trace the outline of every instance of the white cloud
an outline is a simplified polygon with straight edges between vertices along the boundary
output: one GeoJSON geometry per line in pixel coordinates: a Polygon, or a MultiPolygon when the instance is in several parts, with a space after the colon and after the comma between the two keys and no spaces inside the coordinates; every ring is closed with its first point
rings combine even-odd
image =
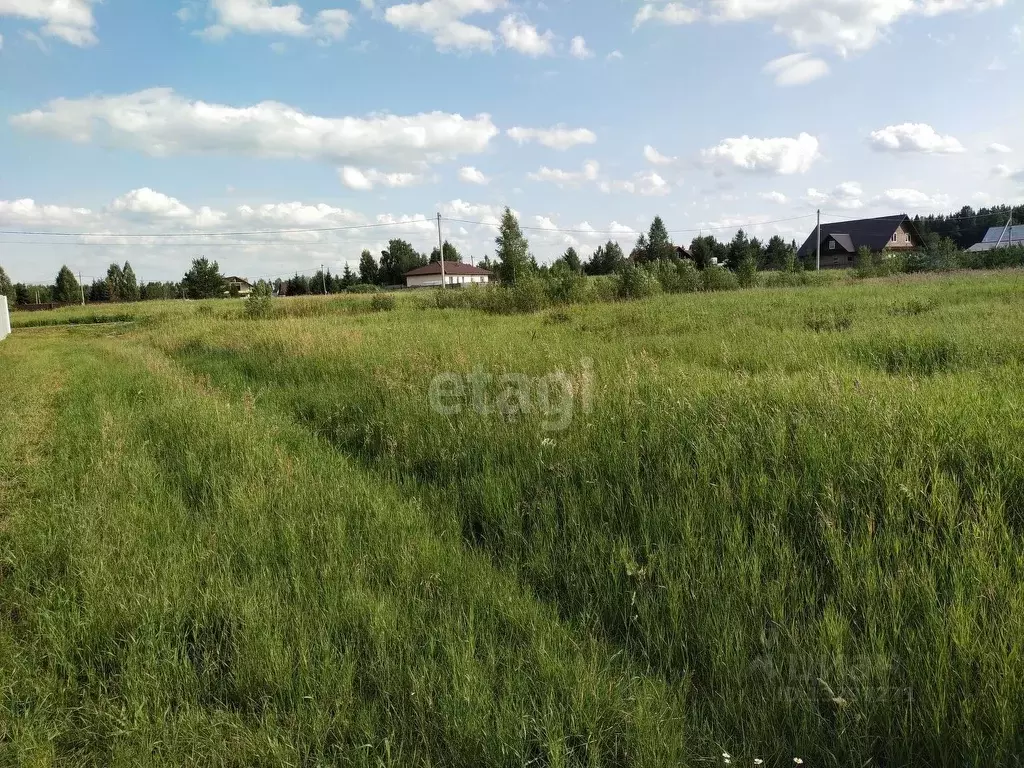
{"type": "Polygon", "coordinates": [[[621,180],[602,181],[599,185],[599,189],[605,193],[618,193],[635,194],[643,196],[663,196],[669,194],[671,190],[671,186],[665,179],[655,172],[640,172],[634,175],[631,179],[621,180]]]}
{"type": "Polygon", "coordinates": [[[93,142],[134,149],[153,156],[222,153],[275,158],[294,158],[357,165],[382,164],[403,169],[482,152],[498,131],[487,114],[468,119],[456,114],[436,112],[405,116],[376,114],[365,117],[319,117],[277,102],[263,102],[246,108],[186,100],[168,88],[157,88],[124,95],[52,100],[45,108],[14,116],[10,124],[25,131],[52,135],[79,143],[93,142]]]}
{"type": "Polygon", "coordinates": [[[809,204],[824,207],[831,207],[846,210],[855,210],[863,207],[863,190],[859,183],[850,181],[839,183],[831,192],[822,191],[812,188],[808,189],[805,199],[809,204]]]}
{"type": "Polygon", "coordinates": [[[522,16],[513,14],[505,17],[499,25],[499,32],[506,47],[517,51],[523,54],[534,58],[554,54],[554,35],[550,30],[542,34],[522,16]]]}
{"type": "MultiPolygon", "coordinates": [[[[295,3],[275,5],[272,0],[210,0],[215,23],[201,31],[201,35],[207,39],[216,41],[223,39],[233,32],[252,34],[275,34],[296,37],[307,37],[316,36],[326,41],[344,38],[352,22],[352,13],[343,9],[325,9],[317,13],[311,22],[305,21],[303,8],[295,3]]],[[[185,8],[176,15],[185,22],[191,18],[191,13],[185,8]]]]}
{"type": "Polygon", "coordinates": [[[400,29],[420,31],[431,36],[437,49],[443,51],[493,50],[495,39],[493,33],[481,27],[470,24],[461,19],[469,15],[493,12],[505,6],[505,0],[428,0],[421,3],[408,3],[390,6],[386,9],[384,17],[387,22],[400,29]]]}
{"type": "Polygon", "coordinates": [[[716,146],[702,151],[703,157],[709,162],[752,172],[762,172],[786,175],[807,172],[820,156],[818,139],[806,133],[801,133],[797,138],[753,138],[745,135],[738,138],[727,138],[716,146]]]}
{"type": "Polygon", "coordinates": [[[930,125],[922,123],[904,123],[899,125],[889,126],[871,133],[869,140],[872,147],[880,151],[907,152],[918,152],[932,154],[942,154],[961,153],[966,150],[956,137],[939,135],[930,125]]]}
{"type": "Polygon", "coordinates": [[[10,226],[29,226],[52,227],[83,223],[93,215],[92,211],[86,208],[74,208],[65,206],[40,204],[32,199],[22,199],[11,201],[0,200],[0,223],[10,226]]]}
{"type": "Polygon", "coordinates": [[[762,72],[774,76],[775,84],[781,86],[790,86],[806,84],[827,75],[830,71],[827,63],[821,59],[813,57],[807,53],[797,53],[775,59],[767,63],[763,68],[762,72]]]}
{"type": "Polygon", "coordinates": [[[95,23],[92,7],[97,0],[0,0],[0,17],[14,17],[43,23],[41,30],[42,34],[49,37],[55,37],[76,46],[83,47],[96,44],[95,23]]]}
{"type": "Polygon", "coordinates": [[[930,195],[914,189],[895,188],[885,190],[877,202],[892,204],[909,208],[939,210],[944,211],[950,209],[950,198],[945,195],[930,195]]]}
{"type": "Polygon", "coordinates": [[[548,129],[539,129],[516,127],[510,129],[505,133],[520,145],[532,142],[536,142],[553,149],[564,151],[578,145],[597,143],[597,136],[591,131],[584,128],[571,129],[561,124],[548,129]]]}
{"type": "Polygon", "coordinates": [[[557,230],[558,226],[548,217],[538,215],[534,217],[536,222],[536,226],[545,230],[557,230]]]}
{"type": "Polygon", "coordinates": [[[606,56],[606,60],[610,61],[617,60],[621,60],[625,57],[620,50],[614,50],[606,56]]]}
{"type": "Polygon", "coordinates": [[[489,179],[484,173],[472,166],[468,166],[460,169],[458,176],[461,181],[479,185],[488,185],[489,179]]]}
{"type": "Polygon", "coordinates": [[[644,148],[643,153],[646,160],[652,164],[657,165],[668,165],[677,161],[677,157],[671,157],[661,154],[657,149],[650,145],[646,145],[644,148]]]}
{"type": "Polygon", "coordinates": [[[634,29],[649,21],[669,25],[685,25],[697,21],[700,17],[700,13],[696,10],[677,2],[668,2],[659,4],[647,3],[640,8],[634,18],[634,29]]]}
{"type": "Polygon", "coordinates": [[[349,11],[342,9],[327,9],[319,12],[316,17],[316,22],[317,26],[323,35],[331,39],[342,39],[347,33],[352,23],[353,17],[349,11]]]}
{"type": "Polygon", "coordinates": [[[789,201],[786,195],[777,191],[769,191],[771,192],[760,193],[758,195],[761,199],[778,204],[785,204],[789,201]]]}
{"type": "Polygon", "coordinates": [[[341,181],[347,188],[363,191],[371,190],[377,187],[400,188],[414,185],[423,182],[423,175],[411,173],[385,173],[372,168],[368,169],[361,169],[346,165],[340,172],[341,181]]]}
{"type": "Polygon", "coordinates": [[[999,143],[992,143],[988,145],[987,150],[989,153],[1000,154],[1008,154],[1012,152],[1011,148],[1003,144],[999,143]]]}
{"type": "Polygon", "coordinates": [[[570,47],[570,54],[574,57],[581,60],[591,58],[594,54],[588,47],[583,36],[577,36],[572,39],[570,47]]]}
{"type": "Polygon", "coordinates": [[[4,39],[2,35],[0,35],[0,52],[1,50],[2,52],[4,39]]]}
{"type": "Polygon", "coordinates": [[[543,167],[536,172],[527,173],[528,178],[535,181],[551,182],[560,187],[579,187],[582,183],[597,181],[600,167],[596,161],[587,161],[579,172],[543,167]]]}
{"type": "Polygon", "coordinates": [[[166,195],[146,187],[134,190],[114,200],[109,207],[112,211],[124,213],[140,214],[155,218],[186,218],[193,215],[192,210],[175,198],[166,195]]]}
{"type": "Polygon", "coordinates": [[[711,0],[714,20],[732,22],[755,21],[763,20],[772,23],[774,32],[786,36],[798,50],[821,46],[833,48],[843,56],[868,49],[884,38],[891,27],[904,16],[935,16],[951,12],[982,10],[1002,5],[1006,0],[711,0]]]}

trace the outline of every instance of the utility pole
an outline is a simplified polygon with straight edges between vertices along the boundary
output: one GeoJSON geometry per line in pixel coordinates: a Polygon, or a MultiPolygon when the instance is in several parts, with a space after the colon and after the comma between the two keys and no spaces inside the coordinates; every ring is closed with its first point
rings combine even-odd
{"type": "Polygon", "coordinates": [[[327,295],[326,279],[326,275],[324,266],[322,263],[321,268],[321,272],[323,287],[323,291],[324,295],[327,295]]]}
{"type": "Polygon", "coordinates": [[[821,242],[820,219],[820,209],[817,209],[817,215],[816,238],[817,239],[816,252],[816,270],[820,271],[820,258],[821,242]]]}
{"type": "Polygon", "coordinates": [[[81,306],[85,306],[84,284],[82,281],[82,276],[80,271],[79,274],[79,279],[81,298],[81,306]]]}
{"type": "Polygon", "coordinates": [[[441,215],[439,211],[437,214],[437,225],[439,249],[439,258],[441,269],[441,283],[442,289],[446,287],[445,265],[444,260],[441,221],[441,215]]]}

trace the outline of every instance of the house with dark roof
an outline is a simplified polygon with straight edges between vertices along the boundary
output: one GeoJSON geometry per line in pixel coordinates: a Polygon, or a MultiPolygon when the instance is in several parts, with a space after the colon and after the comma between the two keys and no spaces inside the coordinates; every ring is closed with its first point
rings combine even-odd
{"type": "MultiPolygon", "coordinates": [[[[468,264],[458,262],[444,261],[444,281],[447,286],[459,286],[467,284],[487,284],[493,279],[493,272],[468,264]]],[[[441,270],[441,262],[432,262],[426,266],[415,268],[403,274],[407,287],[438,287],[442,285],[441,270]]]]}
{"type": "Polygon", "coordinates": [[[1009,226],[1009,221],[1006,226],[998,227],[991,227],[980,242],[967,248],[967,252],[981,252],[1011,246],[1024,246],[1024,225],[1009,226]]]}
{"type": "MultiPolygon", "coordinates": [[[[912,220],[904,214],[899,215],[821,224],[821,268],[848,268],[854,266],[857,251],[862,247],[867,247],[874,253],[889,255],[922,247],[923,241],[912,220]]],[[[798,258],[809,264],[815,264],[818,232],[815,227],[798,251],[798,258]]]]}

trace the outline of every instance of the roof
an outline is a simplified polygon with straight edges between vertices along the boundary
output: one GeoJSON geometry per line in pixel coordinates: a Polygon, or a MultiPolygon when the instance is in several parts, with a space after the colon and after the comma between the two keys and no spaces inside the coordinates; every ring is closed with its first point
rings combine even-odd
{"type": "MultiPolygon", "coordinates": [[[[858,248],[866,246],[875,251],[880,251],[890,242],[893,235],[900,225],[906,223],[919,241],[920,237],[912,221],[904,214],[883,217],[837,222],[821,223],[822,242],[830,235],[845,247],[847,243],[839,239],[840,234],[848,238],[851,253],[858,248]]],[[[799,258],[814,253],[816,248],[816,228],[814,228],[797,253],[799,258]]]]}
{"type": "Polygon", "coordinates": [[[853,245],[852,239],[850,235],[846,233],[833,233],[831,236],[843,249],[852,254],[856,250],[853,245]]]}
{"type": "MultiPolygon", "coordinates": [[[[444,270],[446,275],[493,275],[490,271],[468,264],[458,262],[444,261],[444,270]]],[[[404,273],[404,277],[416,276],[441,275],[441,262],[432,262],[425,266],[416,268],[404,273]]]]}
{"type": "Polygon", "coordinates": [[[230,283],[241,283],[247,285],[251,285],[247,279],[241,277],[235,276],[225,276],[223,281],[230,283]]]}
{"type": "MultiPolygon", "coordinates": [[[[1004,245],[1007,241],[1006,225],[992,228],[987,231],[981,242],[984,243],[998,243],[1001,241],[1004,245]]],[[[1024,225],[1015,225],[1010,227],[1009,241],[1014,244],[1024,242],[1024,225]]]]}

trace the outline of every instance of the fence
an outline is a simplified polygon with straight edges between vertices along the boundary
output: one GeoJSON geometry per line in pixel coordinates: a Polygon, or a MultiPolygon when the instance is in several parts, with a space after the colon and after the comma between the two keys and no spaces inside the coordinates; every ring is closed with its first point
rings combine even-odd
{"type": "Polygon", "coordinates": [[[10,334],[11,330],[7,298],[4,296],[0,295],[0,340],[3,340],[6,336],[10,334]]]}

